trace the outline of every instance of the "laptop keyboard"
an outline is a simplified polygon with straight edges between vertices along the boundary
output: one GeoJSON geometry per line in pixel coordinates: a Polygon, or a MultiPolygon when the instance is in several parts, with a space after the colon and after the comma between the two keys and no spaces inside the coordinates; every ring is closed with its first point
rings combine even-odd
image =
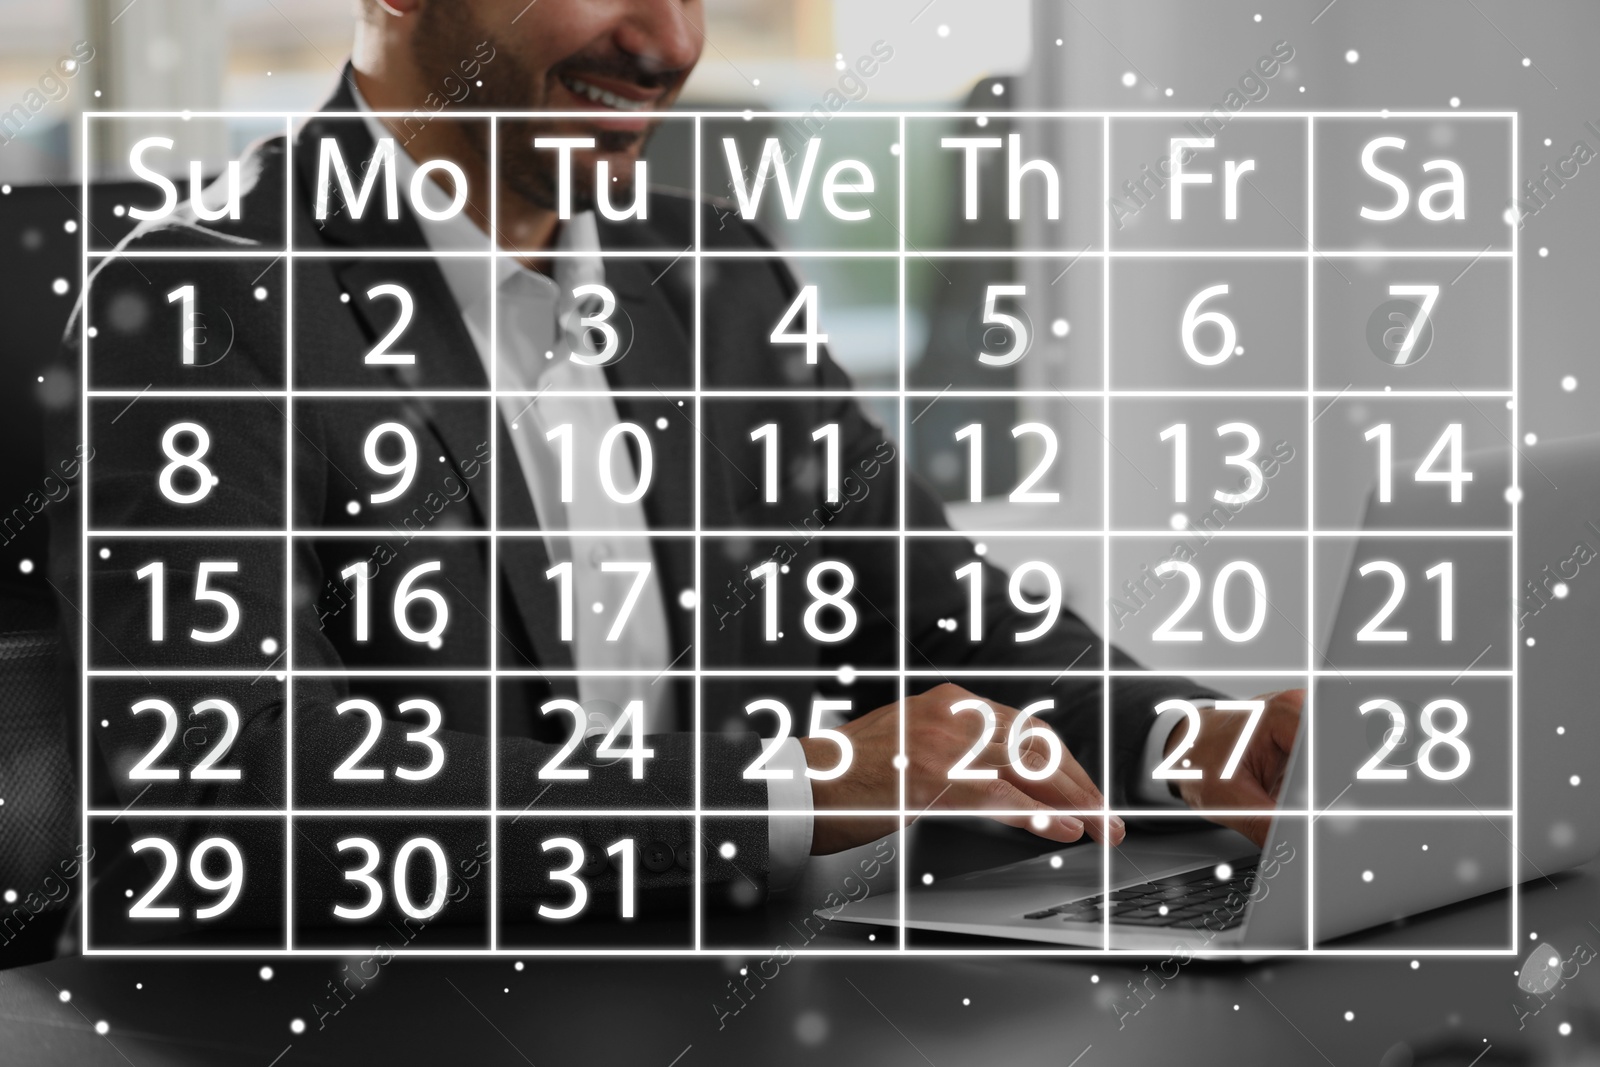
{"type": "Polygon", "coordinates": [[[1162,878],[1112,891],[1108,903],[1104,894],[1074,900],[1046,909],[1025,914],[1024,919],[1099,923],[1108,909],[1113,923],[1156,927],[1197,926],[1204,920],[1211,919],[1211,929],[1230,929],[1242,923],[1245,909],[1242,903],[1231,908],[1226,903],[1230,895],[1248,896],[1254,884],[1258,864],[1251,863],[1234,868],[1231,877],[1225,880],[1217,877],[1215,867],[1210,867],[1162,878]]]}

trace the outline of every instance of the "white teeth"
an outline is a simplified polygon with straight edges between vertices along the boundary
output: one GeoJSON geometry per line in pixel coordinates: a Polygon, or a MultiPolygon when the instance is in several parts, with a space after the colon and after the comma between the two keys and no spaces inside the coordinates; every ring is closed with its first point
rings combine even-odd
{"type": "Polygon", "coordinates": [[[568,78],[567,83],[568,87],[577,94],[584,96],[591,101],[613,109],[627,111],[643,111],[648,109],[648,103],[643,101],[634,101],[574,78],[568,78]]]}

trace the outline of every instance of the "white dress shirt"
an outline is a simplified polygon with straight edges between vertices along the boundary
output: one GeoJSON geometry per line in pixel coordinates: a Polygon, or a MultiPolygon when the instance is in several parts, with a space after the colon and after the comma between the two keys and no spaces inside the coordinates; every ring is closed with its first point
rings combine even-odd
{"type": "MultiPolygon", "coordinates": [[[[642,502],[619,503],[576,464],[599,455],[602,435],[621,421],[602,367],[589,362],[596,355],[579,329],[573,290],[586,284],[604,284],[604,266],[594,213],[582,212],[559,226],[556,250],[580,253],[553,259],[553,278],[525,267],[513,257],[497,258],[492,266],[497,328],[493,346],[487,332],[491,299],[490,267],[484,259],[446,256],[436,259],[490,380],[500,389],[526,394],[499,396],[500,409],[534,506],[552,564],[571,560],[573,659],[589,733],[605,733],[632,700],[643,702],[646,734],[694,729],[690,709],[674,709],[671,686],[656,684],[674,663],[665,599],[648,539],[649,525],[642,502]],[[616,641],[607,637],[635,578],[632,571],[602,569],[607,561],[653,564],[616,641]],[[559,426],[569,426],[567,461],[573,463],[571,502],[561,500],[562,445],[546,436],[559,426]]],[[[776,888],[792,882],[810,856],[813,800],[802,746],[790,736],[766,766],[791,776],[768,780],[769,810],[797,813],[769,819],[769,884],[776,888]]],[[[489,238],[464,211],[445,219],[416,218],[432,251],[489,253],[489,238]]],[[[628,448],[611,448],[612,483],[626,494],[638,480],[628,448]]],[[[400,188],[409,188],[417,164],[402,148],[394,154],[400,188]]],[[[359,91],[353,92],[374,140],[393,136],[373,115],[359,91]]],[[[421,192],[437,215],[450,205],[446,191],[430,181],[421,192]]]]}

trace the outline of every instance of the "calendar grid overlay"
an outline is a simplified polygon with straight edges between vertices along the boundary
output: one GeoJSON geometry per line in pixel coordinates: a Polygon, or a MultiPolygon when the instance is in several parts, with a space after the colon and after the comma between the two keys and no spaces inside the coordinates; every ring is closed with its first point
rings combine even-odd
{"type": "MultiPolygon", "coordinates": [[[[701,507],[706,400],[836,398],[894,401],[898,439],[898,523],[875,536],[897,545],[899,662],[893,667],[852,669],[857,677],[895,680],[902,711],[913,692],[947,679],[944,671],[911,668],[908,657],[909,636],[914,630],[908,607],[908,554],[911,541],[928,538],[1041,538],[1083,542],[1085,549],[1098,537],[1103,598],[1099,617],[1101,662],[1098,669],[1056,671],[989,669],[961,670],[972,678],[1097,679],[1101,694],[1101,806],[1088,810],[1055,809],[1062,813],[1099,820],[1105,832],[1097,848],[1101,856],[1100,889],[1111,898],[1113,847],[1110,842],[1110,818],[1136,816],[1150,820],[1197,819],[1194,811],[1135,809],[1130,784],[1114,782],[1111,738],[1114,725],[1112,689],[1115,680],[1166,677],[1180,673],[1200,680],[1248,675],[1306,686],[1300,758],[1305,776],[1306,806],[1279,808],[1276,825],[1293,820],[1303,823],[1306,848],[1306,939],[1303,947],[1259,949],[1198,947],[1192,955],[1225,958],[1243,955],[1434,956],[1474,956],[1516,953],[1520,897],[1515,875],[1520,854],[1518,810],[1519,768],[1517,763],[1519,716],[1515,678],[1519,659],[1515,612],[1511,612],[1510,668],[1478,668],[1476,659],[1464,669],[1339,669],[1317,652],[1317,544],[1326,539],[1356,540],[1366,535],[1402,539],[1460,539],[1511,542],[1511,603],[1516,604],[1519,581],[1517,552],[1520,485],[1517,457],[1518,423],[1519,233],[1513,225],[1510,249],[1367,248],[1322,250],[1316,246],[1316,135],[1318,119],[1378,118],[1374,112],[1255,112],[1232,116],[1244,120],[1304,118],[1306,141],[1306,224],[1304,249],[1126,249],[1114,247],[1112,161],[1114,123],[1118,120],[1207,118],[1206,112],[1002,112],[1004,119],[1097,119],[1100,125],[1102,201],[1100,247],[1088,249],[1021,248],[940,250],[926,255],[907,240],[907,120],[974,118],[977,112],[840,113],[841,120],[897,118],[898,248],[889,250],[837,249],[784,250],[781,255],[801,263],[813,258],[883,260],[897,270],[897,389],[797,390],[774,391],[706,388],[703,360],[704,279],[708,262],[775,258],[772,253],[704,248],[701,213],[694,212],[692,247],[679,254],[693,272],[693,388],[633,393],[621,390],[573,395],[667,399],[693,403],[694,502],[692,528],[649,531],[649,540],[680,539],[694,544],[693,663],[686,669],[674,665],[660,672],[623,672],[662,680],[682,679],[691,683],[693,730],[701,738],[706,725],[705,682],[721,678],[820,677],[830,672],[813,669],[737,670],[707,666],[703,654],[704,619],[708,607],[702,563],[706,535],[755,538],[772,535],[772,529],[707,529],[701,507]],[[1114,667],[1111,604],[1114,549],[1120,539],[1158,540],[1172,537],[1172,530],[1120,526],[1113,515],[1113,414],[1122,411],[1116,400],[1188,398],[1304,400],[1307,464],[1315,471],[1317,403],[1380,398],[1503,400],[1510,412],[1510,528],[1364,530],[1359,526],[1318,528],[1315,477],[1306,478],[1305,528],[1218,530],[1208,536],[1305,542],[1305,670],[1275,666],[1181,670],[1121,669],[1114,667]],[[1002,258],[1016,260],[1059,258],[1064,254],[1100,262],[1101,376],[1098,389],[1027,389],[1020,380],[1010,390],[914,389],[909,384],[907,341],[907,266],[914,260],[1002,258]],[[1077,399],[1100,402],[1101,518],[1098,528],[961,530],[952,532],[922,531],[909,526],[907,515],[908,441],[911,431],[911,401],[947,399],[1077,399]],[[1316,341],[1316,266],[1319,259],[1507,261],[1510,274],[1510,389],[1331,389],[1318,387],[1316,341]],[[1507,948],[1410,948],[1389,950],[1329,948],[1317,944],[1317,821],[1357,817],[1364,819],[1501,820],[1509,823],[1511,928],[1507,948]],[[1331,810],[1338,798],[1321,807],[1316,783],[1317,681],[1332,678],[1387,678],[1490,679],[1510,680],[1510,806],[1395,807],[1331,810]],[[1302,261],[1306,271],[1305,389],[1113,389],[1114,335],[1112,288],[1114,263],[1141,261],[1176,262],[1234,259],[1302,261]],[[1128,806],[1119,806],[1116,794],[1129,798],[1128,806]]],[[[131,814],[144,818],[205,819],[219,825],[233,819],[283,821],[283,948],[123,948],[92,944],[89,906],[82,908],[80,938],[85,955],[272,956],[344,956],[354,950],[354,944],[335,947],[297,943],[295,905],[295,843],[306,822],[359,818],[403,820],[417,818],[487,821],[488,918],[484,948],[424,948],[408,946],[392,950],[394,955],[659,956],[748,954],[760,948],[706,947],[704,856],[709,842],[704,817],[760,819],[772,814],[766,809],[712,809],[704,806],[703,743],[694,745],[693,808],[618,809],[539,808],[540,817],[668,819],[690,817],[693,825],[691,945],[678,948],[508,948],[501,940],[500,753],[500,681],[520,678],[575,679],[589,671],[503,667],[498,632],[501,615],[500,572],[502,545],[545,536],[538,530],[502,530],[498,470],[488,478],[488,530],[420,530],[413,535],[419,540],[482,541],[488,563],[489,632],[486,669],[371,669],[320,670],[297,668],[295,641],[295,540],[361,539],[388,532],[384,528],[297,529],[294,502],[296,401],[353,399],[481,401],[487,409],[488,446],[498,453],[503,399],[536,399],[543,391],[503,389],[499,372],[498,335],[498,270],[501,260],[525,255],[497,247],[500,229],[498,182],[489,182],[489,235],[484,252],[343,251],[296,249],[294,240],[295,184],[288,181],[284,199],[284,250],[273,259],[289,263],[284,273],[285,388],[278,390],[229,391],[95,388],[92,383],[88,299],[90,275],[99,263],[115,255],[130,259],[187,259],[268,258],[259,252],[169,250],[125,252],[91,247],[91,226],[83,227],[81,277],[84,328],[80,332],[81,389],[80,410],[86,445],[91,445],[91,401],[121,399],[252,399],[270,401],[284,412],[284,524],[282,529],[103,529],[92,526],[90,466],[85,462],[83,482],[84,531],[80,548],[81,597],[80,644],[87,654],[94,625],[90,587],[91,540],[212,538],[238,541],[245,552],[252,541],[281,542],[284,547],[284,635],[282,652],[265,671],[211,669],[194,670],[84,667],[81,686],[83,736],[81,740],[82,802],[81,828],[86,843],[91,840],[91,819],[115,820],[131,814]],[[151,807],[114,809],[92,806],[90,783],[92,732],[91,680],[95,679],[191,677],[232,678],[260,677],[270,671],[281,679],[284,705],[284,778],[282,807],[212,809],[151,807]],[[481,258],[488,276],[489,389],[299,389],[295,372],[295,260],[331,261],[355,257],[369,260],[481,258]],[[487,680],[488,799],[484,808],[319,808],[297,803],[295,788],[295,684],[297,679],[409,678],[487,680]],[[281,659],[283,670],[271,671],[281,659]]],[[[910,806],[906,777],[906,715],[900,715],[900,757],[896,763],[897,808],[830,812],[846,817],[897,816],[902,857],[897,864],[899,923],[892,952],[905,955],[1063,956],[1140,955],[1144,950],[1114,949],[1110,910],[1102,912],[1100,948],[1028,947],[969,950],[919,947],[909,938],[910,825],[927,813],[910,806]]],[[[276,118],[286,122],[288,173],[294,174],[295,126],[317,112],[192,112],[116,112],[85,115],[80,135],[84,169],[80,192],[86,216],[90,199],[91,122],[122,118],[276,118]]],[[[1517,115],[1507,112],[1396,112],[1382,113],[1389,119],[1509,120],[1512,200],[1517,189],[1517,115]]],[[[697,195],[704,195],[702,140],[704,126],[711,121],[747,119],[749,113],[704,111],[666,116],[667,120],[692,122],[694,185],[697,195]]],[[[510,113],[459,111],[454,118],[488,118],[490,174],[498,174],[500,124],[510,113]]],[[[879,956],[890,949],[804,948],[792,950],[796,955],[879,956]]],[[[940,808],[938,817],[1028,816],[1033,812],[940,808]]],[[[660,250],[607,250],[603,259],[666,259],[660,250]]],[[[812,534],[821,542],[865,535],[822,529],[812,534]]],[[[540,254],[554,260],[587,254],[559,249],[540,254]]],[[[803,112],[763,112],[763,118],[806,118],[803,112]]],[[[566,116],[538,111],[527,118],[590,117],[587,111],[566,116]]],[[[1258,812],[1207,810],[1208,815],[1249,816],[1258,812]]],[[[562,531],[572,539],[610,531],[562,531]]]]}

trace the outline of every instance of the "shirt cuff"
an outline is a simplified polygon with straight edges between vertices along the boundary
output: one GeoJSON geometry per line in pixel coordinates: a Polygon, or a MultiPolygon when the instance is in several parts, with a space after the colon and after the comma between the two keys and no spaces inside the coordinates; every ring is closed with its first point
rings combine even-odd
{"type": "Polygon", "coordinates": [[[773,770],[789,770],[793,773],[788,778],[776,777],[768,780],[768,884],[771,891],[786,888],[795,881],[810,856],[813,832],[813,799],[810,779],[806,776],[807,764],[803,747],[795,737],[788,737],[766,765],[773,770]]]}
{"type": "MultiPolygon", "coordinates": [[[[1166,745],[1172,733],[1187,717],[1182,709],[1169,709],[1156,717],[1147,735],[1140,762],[1140,777],[1136,787],[1129,791],[1132,800],[1146,805],[1169,808],[1184,806],[1183,801],[1173,793],[1167,780],[1154,779],[1154,771],[1165,758],[1166,745]]],[[[1198,710],[1215,706],[1212,700],[1189,701],[1198,710]]]]}

